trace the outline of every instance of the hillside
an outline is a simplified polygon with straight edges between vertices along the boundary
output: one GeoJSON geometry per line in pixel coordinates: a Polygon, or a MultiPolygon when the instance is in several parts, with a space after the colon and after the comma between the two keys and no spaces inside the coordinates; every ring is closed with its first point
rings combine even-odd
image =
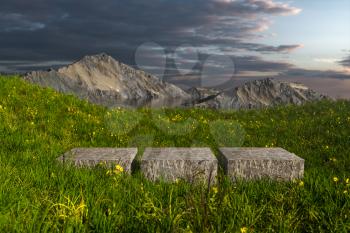
{"type": "Polygon", "coordinates": [[[240,232],[245,228],[249,232],[303,232],[316,230],[320,232],[350,232],[350,170],[350,153],[349,149],[350,131],[350,101],[324,101],[299,106],[284,106],[261,110],[219,111],[204,109],[153,109],[146,108],[135,110],[118,108],[112,110],[83,101],[71,95],[63,95],[51,89],[30,84],[17,77],[0,77],[0,232],[36,232],[41,231],[80,232],[240,232]],[[215,187],[192,186],[182,182],[171,184],[147,182],[137,170],[132,176],[124,174],[110,175],[103,166],[92,169],[77,169],[57,163],[56,158],[73,147],[115,147],[138,146],[141,150],[146,146],[210,146],[215,152],[218,146],[233,146],[282,147],[305,159],[305,179],[286,183],[263,181],[231,183],[223,177],[215,187]]]}

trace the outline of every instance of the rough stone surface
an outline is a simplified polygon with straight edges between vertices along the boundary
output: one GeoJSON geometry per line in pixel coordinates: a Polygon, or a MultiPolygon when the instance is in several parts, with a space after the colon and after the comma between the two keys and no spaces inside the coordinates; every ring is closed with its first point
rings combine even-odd
{"type": "Polygon", "coordinates": [[[94,166],[101,162],[106,162],[107,165],[119,164],[123,167],[125,172],[131,172],[131,166],[134,159],[137,153],[137,148],[74,148],[66,153],[57,159],[63,162],[73,162],[77,166],[94,166]]]}
{"type": "Polygon", "coordinates": [[[233,92],[233,96],[231,104],[231,108],[236,109],[251,109],[272,107],[274,106],[291,104],[296,105],[300,105],[312,101],[316,101],[324,99],[328,99],[330,98],[315,91],[300,83],[289,82],[267,78],[268,79],[256,80],[245,83],[245,84],[236,88],[233,92]]]}
{"type": "Polygon", "coordinates": [[[270,178],[276,180],[284,180],[286,181],[298,178],[303,178],[304,170],[304,160],[294,154],[287,151],[281,148],[218,148],[223,155],[224,167],[227,174],[232,180],[236,180],[237,178],[250,179],[270,178]]]}
{"type": "Polygon", "coordinates": [[[175,181],[177,179],[183,179],[191,183],[198,182],[207,182],[214,183],[216,179],[218,162],[211,150],[208,148],[146,148],[141,161],[141,169],[145,177],[153,181],[161,179],[171,182],[175,181]]]}
{"type": "Polygon", "coordinates": [[[154,106],[161,105],[164,101],[164,106],[170,106],[190,97],[185,91],[178,87],[169,83],[165,82],[154,76],[143,71],[135,69],[114,59],[106,54],[103,53],[90,56],[85,56],[82,59],[67,66],[62,67],[56,70],[52,69],[47,71],[35,71],[27,73],[23,78],[28,81],[46,87],[51,87],[60,92],[73,94],[83,99],[86,99],[93,103],[104,105],[109,107],[128,106],[140,106],[149,105],[154,106]]]}

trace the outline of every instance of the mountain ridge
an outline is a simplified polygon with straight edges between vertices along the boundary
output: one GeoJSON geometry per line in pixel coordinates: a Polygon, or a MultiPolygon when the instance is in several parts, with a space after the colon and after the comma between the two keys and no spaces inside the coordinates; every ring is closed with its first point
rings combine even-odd
{"type": "Polygon", "coordinates": [[[66,66],[57,69],[50,69],[46,71],[33,71],[25,74],[23,78],[28,81],[46,87],[50,87],[60,92],[73,94],[83,99],[86,99],[93,103],[113,107],[117,106],[138,107],[142,106],[161,107],[165,106],[169,107],[174,106],[197,107],[219,109],[244,109],[269,107],[284,104],[294,104],[299,105],[306,102],[324,99],[329,97],[318,93],[312,90],[303,84],[283,81],[270,78],[259,80],[253,80],[233,89],[230,94],[225,93],[219,90],[197,87],[193,87],[186,91],[175,85],[161,80],[156,77],[141,70],[137,70],[132,67],[118,61],[105,53],[101,53],[94,55],[88,55],[66,66]]]}
{"type": "Polygon", "coordinates": [[[33,71],[24,75],[25,80],[44,86],[49,86],[61,92],[74,94],[81,98],[87,99],[93,103],[106,105],[112,107],[119,104],[142,104],[157,99],[172,100],[178,98],[184,99],[189,98],[188,94],[180,88],[172,84],[164,82],[156,77],[141,70],[137,70],[129,66],[118,61],[104,53],[89,56],[85,56],[81,59],[69,65],[60,68],[56,70],[52,69],[47,71],[33,71]]]}
{"type": "Polygon", "coordinates": [[[292,104],[299,105],[311,101],[315,101],[325,99],[331,99],[328,96],[318,93],[301,83],[289,82],[281,80],[277,80],[272,78],[265,78],[267,79],[256,80],[248,82],[241,86],[236,88],[233,92],[233,98],[231,102],[232,108],[241,109],[261,108],[266,107],[275,106],[283,104],[292,104]]]}

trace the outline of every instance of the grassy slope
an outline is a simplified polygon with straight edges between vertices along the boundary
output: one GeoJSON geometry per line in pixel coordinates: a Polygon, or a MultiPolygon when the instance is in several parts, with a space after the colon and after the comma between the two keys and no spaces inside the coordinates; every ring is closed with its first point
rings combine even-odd
{"type": "Polygon", "coordinates": [[[181,110],[119,110],[109,111],[105,108],[91,105],[72,96],[64,96],[49,89],[45,89],[25,83],[17,78],[0,78],[0,231],[100,231],[139,232],[146,231],[207,232],[239,232],[244,226],[250,231],[292,232],[307,231],[343,232],[350,231],[350,187],[346,185],[346,178],[350,178],[350,102],[343,101],[314,103],[299,107],[290,106],[258,111],[217,111],[193,109],[181,110]],[[209,146],[215,151],[218,145],[242,145],[247,146],[279,146],[295,153],[306,160],[304,185],[301,181],[286,183],[262,181],[231,184],[224,178],[216,189],[189,185],[182,182],[170,184],[148,182],[137,172],[132,176],[121,174],[109,176],[103,167],[90,170],[61,166],[54,159],[71,147],[86,146],[115,146],[120,147],[137,145],[142,148],[146,146],[209,146]],[[209,124],[216,124],[218,131],[210,131],[209,124]],[[336,183],[334,177],[340,178],[336,183]]]}

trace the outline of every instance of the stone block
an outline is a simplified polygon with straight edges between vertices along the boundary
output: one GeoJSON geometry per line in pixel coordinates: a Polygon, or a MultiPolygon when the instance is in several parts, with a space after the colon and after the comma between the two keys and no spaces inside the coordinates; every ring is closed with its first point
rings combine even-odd
{"type": "Polygon", "coordinates": [[[182,179],[192,183],[205,182],[215,183],[216,179],[218,162],[216,158],[210,149],[211,148],[146,148],[141,160],[141,170],[145,177],[153,181],[163,179],[164,181],[173,182],[177,179],[182,179]]]}
{"type": "Polygon", "coordinates": [[[289,181],[295,179],[303,178],[304,170],[304,160],[294,154],[289,152],[282,148],[218,148],[223,157],[224,168],[227,175],[234,181],[238,178],[246,179],[247,180],[251,179],[270,178],[274,180],[289,181]]]}
{"type": "Polygon", "coordinates": [[[80,167],[85,166],[91,167],[96,165],[100,163],[106,163],[107,167],[118,164],[124,168],[124,171],[130,173],[131,171],[131,166],[134,159],[137,153],[137,148],[74,148],[66,153],[57,159],[63,162],[68,162],[80,167]]]}

